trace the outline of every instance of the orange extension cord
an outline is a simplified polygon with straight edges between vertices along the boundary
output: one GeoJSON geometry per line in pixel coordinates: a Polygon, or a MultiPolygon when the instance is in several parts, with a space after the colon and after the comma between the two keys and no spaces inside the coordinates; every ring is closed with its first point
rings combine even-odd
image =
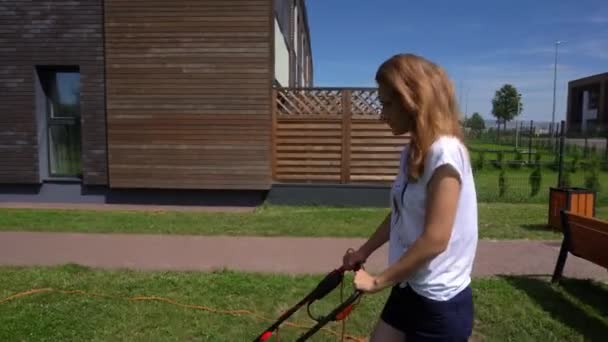
{"type": "MultiPolygon", "coordinates": [[[[204,311],[217,314],[223,314],[237,316],[249,315],[263,321],[272,322],[273,320],[258,314],[250,310],[223,310],[204,306],[189,304],[183,304],[171,299],[157,296],[141,296],[123,297],[87,292],[80,290],[67,290],[48,288],[38,288],[20,292],[0,300],[0,305],[16,299],[41,293],[81,294],[82,295],[110,299],[120,299],[133,302],[138,301],[155,301],[162,302],[186,308],[204,311]]],[[[343,341],[347,340],[361,342],[366,341],[366,338],[345,334],[345,319],[342,322],[342,333],[337,333],[336,331],[326,328],[322,328],[321,330],[331,335],[338,337],[343,341]]],[[[284,325],[289,327],[308,330],[311,327],[286,321],[284,325]]],[[[278,329],[275,335],[278,342],[278,329]]],[[[342,287],[341,289],[341,298],[342,296],[342,287]]]]}

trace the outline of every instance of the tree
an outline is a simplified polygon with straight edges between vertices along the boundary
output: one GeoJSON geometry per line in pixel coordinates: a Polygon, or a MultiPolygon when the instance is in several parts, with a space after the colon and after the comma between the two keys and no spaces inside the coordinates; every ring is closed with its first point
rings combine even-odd
{"type": "Polygon", "coordinates": [[[492,115],[496,117],[499,122],[503,123],[505,128],[507,123],[520,114],[523,109],[523,106],[521,100],[521,95],[513,85],[506,84],[496,92],[492,102],[492,115]]]}
{"type": "Polygon", "coordinates": [[[480,115],[479,113],[475,112],[471,117],[466,120],[465,126],[469,128],[473,131],[477,133],[478,133],[484,129],[485,129],[485,123],[483,119],[480,115]]]}

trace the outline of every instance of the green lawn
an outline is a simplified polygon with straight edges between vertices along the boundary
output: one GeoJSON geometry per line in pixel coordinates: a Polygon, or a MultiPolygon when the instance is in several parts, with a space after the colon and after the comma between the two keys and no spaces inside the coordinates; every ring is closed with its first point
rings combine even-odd
{"type": "Polygon", "coordinates": [[[467,142],[467,147],[472,151],[484,150],[485,151],[503,151],[505,152],[514,151],[515,147],[514,145],[503,145],[491,143],[477,142],[467,142]]]}
{"type": "MultiPolygon", "coordinates": [[[[0,231],[33,231],[127,233],[144,233],[218,235],[294,236],[368,237],[388,212],[386,208],[341,208],[317,207],[265,206],[252,213],[207,213],[185,212],[142,212],[59,210],[17,209],[0,209],[0,231]]],[[[547,205],[531,204],[479,203],[479,238],[494,239],[560,239],[560,234],[546,229],[548,210],[547,205]]],[[[608,207],[601,207],[597,212],[599,217],[608,218],[608,207]]]]}
{"type": "MultiPolygon", "coordinates": [[[[514,156],[516,148],[515,143],[515,139],[513,139],[508,142],[504,142],[500,144],[489,142],[470,140],[465,141],[467,146],[472,152],[483,151],[488,151],[485,153],[494,157],[497,155],[493,152],[500,151],[505,152],[505,156],[513,154],[514,156]]],[[[553,148],[546,144],[543,144],[541,140],[535,141],[533,139],[531,148],[533,152],[540,152],[543,157],[548,156],[552,154],[553,148]]],[[[529,147],[529,142],[527,138],[520,140],[516,150],[522,151],[527,151],[529,147]]],[[[565,149],[565,152],[570,153],[577,153],[582,154],[582,149],[573,146],[565,149]]],[[[546,160],[552,160],[551,158],[546,160]]]]}
{"type": "MultiPolygon", "coordinates": [[[[317,284],[321,276],[297,276],[253,274],[230,272],[205,273],[185,272],[170,272],[100,271],[71,265],[53,268],[0,268],[0,341],[65,341],[69,340],[94,341],[250,341],[270,323],[250,315],[235,316],[182,307],[159,301],[138,301],[124,299],[139,296],[161,296],[180,303],[223,310],[248,310],[272,320],[300,299],[317,284]],[[97,296],[76,293],[46,292],[29,295],[3,302],[3,298],[35,288],[49,288],[61,290],[82,290],[97,296]]],[[[476,313],[475,335],[486,341],[526,340],[543,341],[569,341],[602,340],[608,330],[608,286],[586,281],[567,280],[560,286],[551,286],[544,280],[529,278],[507,277],[474,280],[473,284],[476,313]]],[[[375,322],[387,293],[364,296],[349,318],[346,325],[347,333],[356,336],[366,336],[375,322]]],[[[312,313],[323,314],[338,302],[339,289],[321,302],[312,306],[312,313]]],[[[282,341],[291,341],[304,330],[285,326],[280,332],[282,341]]],[[[308,327],[311,323],[303,308],[291,321],[308,327]]],[[[322,330],[310,341],[337,341],[336,336],[322,330]]],[[[328,328],[339,332],[339,324],[329,324],[328,328]]],[[[345,292],[346,296],[351,292],[349,277],[345,292]]]]}

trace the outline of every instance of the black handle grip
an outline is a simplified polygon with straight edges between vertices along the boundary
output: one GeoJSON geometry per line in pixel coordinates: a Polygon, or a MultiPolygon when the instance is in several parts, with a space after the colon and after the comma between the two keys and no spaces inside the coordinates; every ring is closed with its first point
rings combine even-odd
{"type": "MultiPolygon", "coordinates": [[[[363,263],[358,263],[354,266],[353,271],[355,271],[355,272],[363,268],[363,263]]],[[[338,271],[343,273],[347,270],[345,266],[341,266],[338,270],[338,271]]]]}
{"type": "Polygon", "coordinates": [[[339,286],[343,279],[344,273],[339,270],[334,270],[325,277],[317,286],[311,295],[311,299],[310,303],[314,302],[315,300],[319,300],[325,297],[329,293],[339,286]]]}

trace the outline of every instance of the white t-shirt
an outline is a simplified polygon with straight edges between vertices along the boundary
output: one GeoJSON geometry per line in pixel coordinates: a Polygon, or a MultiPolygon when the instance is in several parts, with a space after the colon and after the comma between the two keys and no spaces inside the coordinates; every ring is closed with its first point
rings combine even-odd
{"type": "Polygon", "coordinates": [[[402,282],[401,286],[408,284],[415,292],[430,299],[442,301],[451,299],[469,285],[477,246],[478,232],[477,196],[471,166],[466,148],[456,137],[442,136],[433,143],[426,156],[424,172],[417,182],[407,184],[407,171],[408,145],[402,152],[400,170],[391,189],[391,206],[392,212],[389,245],[389,265],[397,261],[423,232],[426,212],[427,185],[434,171],[440,166],[447,164],[451,165],[460,174],[461,190],[451,237],[446,250],[422,266],[415,274],[402,282]]]}

